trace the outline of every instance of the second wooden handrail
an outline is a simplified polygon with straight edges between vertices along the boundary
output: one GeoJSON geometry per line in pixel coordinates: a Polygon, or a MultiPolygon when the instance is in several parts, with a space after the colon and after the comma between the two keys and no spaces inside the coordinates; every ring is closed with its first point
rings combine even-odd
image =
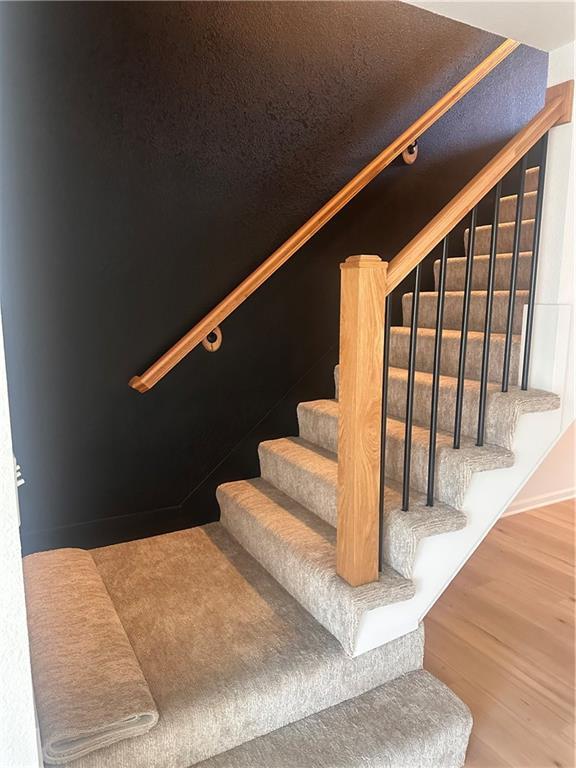
{"type": "Polygon", "coordinates": [[[499,46],[367,165],[236,288],[140,376],[135,376],[129,381],[130,386],[140,392],[148,391],[204,339],[254,292],[373,179],[436,122],[444,114],[518,47],[518,42],[508,39],[499,46]]]}
{"type": "Polygon", "coordinates": [[[536,143],[546,132],[555,125],[570,121],[572,105],[574,81],[567,82],[548,88],[545,106],[531,121],[508,142],[504,147],[389,263],[386,294],[391,293],[431,251],[513,167],[536,143]]]}

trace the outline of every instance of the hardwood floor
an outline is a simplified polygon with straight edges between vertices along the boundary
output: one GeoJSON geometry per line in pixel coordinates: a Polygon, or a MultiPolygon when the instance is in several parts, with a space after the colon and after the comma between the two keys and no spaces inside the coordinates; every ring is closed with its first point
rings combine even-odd
{"type": "Polygon", "coordinates": [[[465,768],[572,768],[576,766],[574,740],[574,501],[567,501],[501,519],[426,618],[426,668],[452,688],[471,709],[475,720],[465,768]]]}

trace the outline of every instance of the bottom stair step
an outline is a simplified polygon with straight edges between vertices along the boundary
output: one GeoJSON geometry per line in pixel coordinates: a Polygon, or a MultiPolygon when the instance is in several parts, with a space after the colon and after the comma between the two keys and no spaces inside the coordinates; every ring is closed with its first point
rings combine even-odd
{"type": "Polygon", "coordinates": [[[414,595],[413,583],[388,567],[380,574],[380,581],[353,588],[337,575],[335,565],[335,529],[261,478],[234,482],[222,485],[216,491],[221,510],[221,524],[289,593],[338,639],[348,655],[354,655],[360,620],[365,612],[392,603],[409,599],[414,595]]]}
{"type": "Polygon", "coordinates": [[[423,669],[408,674],[360,696],[287,726],[199,764],[198,768],[360,768],[459,768],[463,766],[472,723],[470,711],[446,686],[423,669]]]}

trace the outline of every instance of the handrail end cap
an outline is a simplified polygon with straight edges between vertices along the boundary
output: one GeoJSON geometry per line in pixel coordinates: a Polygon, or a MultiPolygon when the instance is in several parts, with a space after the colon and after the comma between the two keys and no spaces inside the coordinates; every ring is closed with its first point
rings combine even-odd
{"type": "Polygon", "coordinates": [[[140,376],[133,376],[129,382],[129,386],[134,389],[141,393],[149,391],[150,387],[146,385],[146,383],[142,380],[140,376]]]}

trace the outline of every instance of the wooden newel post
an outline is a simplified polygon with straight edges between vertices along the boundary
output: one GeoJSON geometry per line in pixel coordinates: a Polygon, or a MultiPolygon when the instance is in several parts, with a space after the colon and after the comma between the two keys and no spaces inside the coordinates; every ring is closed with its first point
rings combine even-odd
{"type": "Polygon", "coordinates": [[[387,263],[372,254],[349,257],[341,267],[340,342],[339,359],[339,425],[338,466],[337,573],[351,585],[356,586],[378,580],[378,563],[381,423],[383,355],[387,263]]]}

